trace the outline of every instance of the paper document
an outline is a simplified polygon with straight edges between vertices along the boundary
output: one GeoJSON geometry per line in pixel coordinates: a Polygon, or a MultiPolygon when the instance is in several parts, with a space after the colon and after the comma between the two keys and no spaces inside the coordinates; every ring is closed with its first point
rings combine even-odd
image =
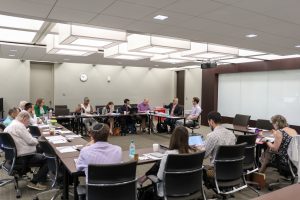
{"type": "Polygon", "coordinates": [[[71,146],[64,146],[62,147],[56,147],[57,150],[61,153],[75,152],[78,151],[71,146]]]}
{"type": "Polygon", "coordinates": [[[68,143],[67,142],[67,141],[65,137],[58,135],[60,136],[49,136],[45,137],[48,141],[54,144],[68,143]]]}

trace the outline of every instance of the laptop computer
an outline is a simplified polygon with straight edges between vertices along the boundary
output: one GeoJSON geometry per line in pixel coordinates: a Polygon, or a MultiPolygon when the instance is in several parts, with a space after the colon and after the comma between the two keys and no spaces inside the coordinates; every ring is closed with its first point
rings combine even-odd
{"type": "Polygon", "coordinates": [[[204,141],[203,141],[201,136],[199,135],[195,136],[189,136],[189,146],[197,146],[205,144],[204,143],[204,141]]]}

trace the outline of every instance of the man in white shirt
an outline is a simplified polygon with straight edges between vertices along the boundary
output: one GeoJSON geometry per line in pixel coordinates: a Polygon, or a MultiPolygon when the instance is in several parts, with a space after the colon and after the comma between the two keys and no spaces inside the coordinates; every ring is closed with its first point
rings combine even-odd
{"type": "Polygon", "coordinates": [[[39,167],[38,172],[34,175],[32,180],[27,186],[33,189],[40,190],[44,190],[48,187],[41,183],[46,182],[47,178],[48,168],[47,163],[47,159],[41,154],[36,153],[36,147],[39,141],[31,135],[28,131],[26,127],[30,124],[30,114],[26,111],[21,111],[13,122],[9,126],[5,128],[4,132],[9,133],[12,137],[15,143],[17,150],[17,156],[18,158],[16,162],[21,164],[25,167],[39,167]]]}
{"type": "Polygon", "coordinates": [[[30,116],[30,125],[33,125],[38,124],[38,120],[34,112],[34,108],[32,103],[26,103],[24,107],[24,110],[28,112],[30,116]]]}
{"type": "MultiPolygon", "coordinates": [[[[200,115],[202,110],[200,106],[199,105],[199,101],[200,101],[198,97],[193,97],[192,105],[193,104],[192,110],[188,117],[186,119],[185,125],[192,125],[194,120],[197,120],[200,115]]],[[[176,126],[180,126],[184,125],[184,120],[177,120],[176,122],[176,126]]]]}

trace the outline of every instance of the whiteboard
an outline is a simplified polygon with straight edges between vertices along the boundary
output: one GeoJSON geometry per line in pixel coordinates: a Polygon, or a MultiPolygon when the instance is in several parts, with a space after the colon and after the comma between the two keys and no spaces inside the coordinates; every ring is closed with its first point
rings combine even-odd
{"type": "Polygon", "coordinates": [[[219,74],[218,93],[218,111],[224,116],[233,117],[237,114],[251,115],[251,119],[255,120],[258,119],[269,119],[276,114],[280,114],[286,117],[290,125],[300,125],[300,70],[284,70],[282,71],[254,72],[241,73],[223,74],[219,74]]]}

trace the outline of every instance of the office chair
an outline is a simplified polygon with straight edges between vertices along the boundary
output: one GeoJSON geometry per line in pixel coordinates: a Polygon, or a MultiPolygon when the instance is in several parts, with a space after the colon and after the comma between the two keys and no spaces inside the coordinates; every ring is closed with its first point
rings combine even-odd
{"type": "Polygon", "coordinates": [[[51,199],[51,200],[55,200],[62,192],[63,191],[59,189],[55,189],[55,187],[57,184],[57,182],[59,174],[59,161],[56,155],[55,151],[51,145],[46,140],[42,140],[38,142],[43,152],[43,155],[47,158],[48,168],[53,174],[54,172],[54,177],[52,181],[51,188],[52,189],[42,192],[41,192],[35,195],[34,200],[38,200],[40,195],[41,196],[50,193],[55,192],[51,199]]]}
{"type": "Polygon", "coordinates": [[[32,137],[37,138],[41,136],[41,133],[39,128],[38,127],[38,126],[29,125],[29,132],[31,133],[32,137]]]}
{"type": "Polygon", "coordinates": [[[156,176],[148,176],[152,183],[157,185],[157,190],[156,192],[158,197],[162,197],[166,200],[192,199],[196,199],[200,198],[205,200],[206,198],[203,188],[203,178],[202,180],[203,172],[203,165],[202,167],[205,152],[198,152],[200,153],[182,154],[172,154],[168,155],[166,162],[165,168],[163,174],[163,181],[160,182],[156,176]]]}
{"type": "Polygon", "coordinates": [[[248,126],[250,119],[251,116],[248,115],[236,114],[233,120],[233,125],[241,126],[246,127],[248,126]]]}
{"type": "Polygon", "coordinates": [[[273,129],[273,125],[271,124],[269,120],[259,119],[257,119],[256,124],[256,128],[261,129],[267,130],[271,130],[273,129]]]}
{"type": "Polygon", "coordinates": [[[192,130],[191,135],[194,135],[194,129],[200,129],[200,122],[199,124],[200,117],[200,113],[196,120],[195,121],[194,119],[192,124],[186,124],[185,126],[190,129],[192,130]]]}
{"type": "Polygon", "coordinates": [[[102,112],[102,111],[105,106],[103,105],[104,106],[98,105],[95,106],[96,112],[97,114],[98,112],[101,116],[102,112]]]}
{"type": "Polygon", "coordinates": [[[208,177],[208,181],[205,183],[208,189],[212,189],[216,194],[221,195],[224,200],[230,195],[234,193],[243,189],[247,188],[247,184],[244,175],[243,170],[244,154],[246,143],[242,143],[244,144],[218,146],[219,147],[216,153],[214,165],[214,177],[208,177]]]}
{"type": "Polygon", "coordinates": [[[3,150],[5,154],[5,158],[4,160],[1,164],[1,169],[3,169],[9,176],[13,176],[13,179],[6,179],[0,180],[0,187],[13,182],[15,187],[16,194],[16,198],[21,198],[21,191],[19,188],[18,181],[24,178],[22,177],[29,172],[30,172],[30,168],[27,167],[20,163],[18,163],[18,161],[21,157],[22,156],[17,157],[17,151],[16,146],[13,139],[10,134],[6,133],[0,133],[0,140],[2,144],[1,146],[2,152],[3,150]]]}
{"type": "MultiPolygon", "coordinates": [[[[255,155],[256,141],[257,135],[253,134],[249,135],[240,135],[237,137],[237,141],[236,144],[239,144],[246,143],[244,154],[245,157],[243,163],[243,169],[244,175],[245,177],[257,171],[258,171],[258,167],[256,163],[255,155]]],[[[246,181],[250,189],[254,191],[258,196],[260,195],[258,191],[249,185],[253,185],[256,186],[257,189],[260,189],[260,187],[258,183],[257,182],[247,181],[246,181]]]]}
{"type": "Polygon", "coordinates": [[[117,164],[99,165],[88,165],[88,178],[86,187],[80,186],[77,187],[78,194],[81,199],[85,199],[86,194],[86,199],[91,200],[99,200],[97,199],[106,200],[118,199],[127,200],[136,200],[137,198],[136,189],[137,191],[136,184],[136,169],[137,161],[133,161],[129,162],[117,164]]]}
{"type": "Polygon", "coordinates": [[[55,116],[62,116],[69,115],[70,114],[70,110],[67,108],[56,108],[55,111],[55,116]]]}
{"type": "Polygon", "coordinates": [[[63,109],[61,108],[67,109],[67,105],[55,105],[55,110],[58,109],[63,109]]]}

